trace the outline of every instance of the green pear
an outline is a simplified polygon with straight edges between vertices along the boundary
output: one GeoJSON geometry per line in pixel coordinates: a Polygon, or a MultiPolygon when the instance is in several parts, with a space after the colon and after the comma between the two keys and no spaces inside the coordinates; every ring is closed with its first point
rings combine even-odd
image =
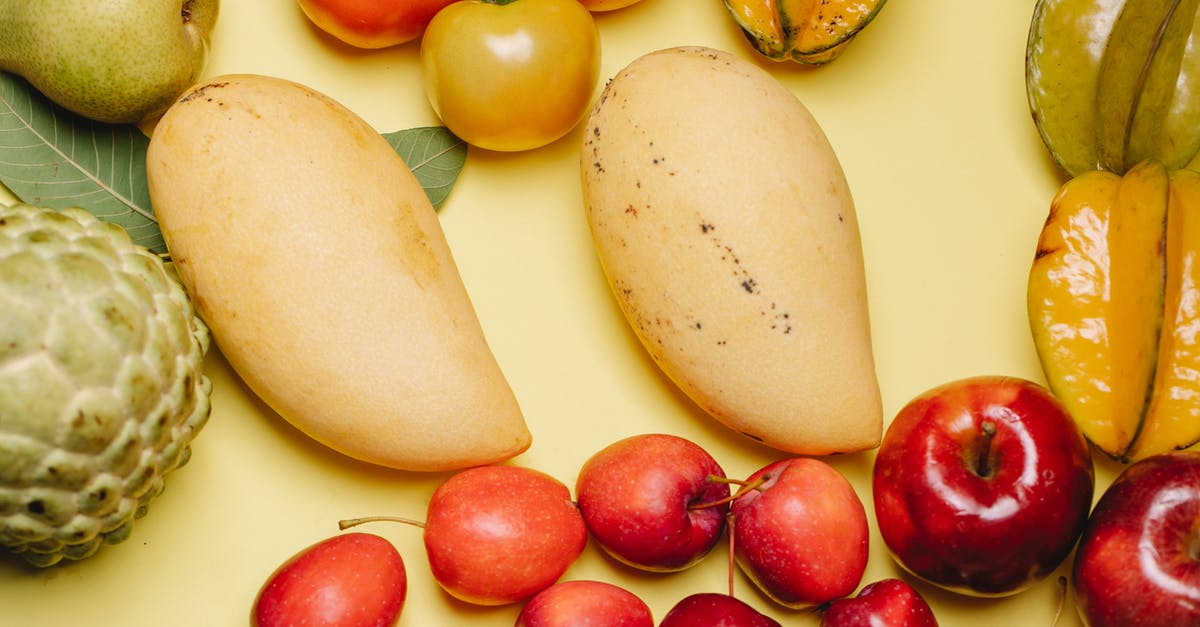
{"type": "Polygon", "coordinates": [[[108,123],[138,123],[162,113],[181,94],[198,80],[206,62],[209,37],[217,19],[219,0],[5,0],[0,3],[0,69],[19,75],[56,104],[85,117],[108,123]]]}

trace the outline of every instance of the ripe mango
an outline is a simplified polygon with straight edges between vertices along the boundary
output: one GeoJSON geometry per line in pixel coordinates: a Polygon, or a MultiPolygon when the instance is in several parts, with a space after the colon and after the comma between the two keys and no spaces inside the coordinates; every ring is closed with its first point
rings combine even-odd
{"type": "Polygon", "coordinates": [[[217,347],[246,384],[274,410],[309,436],[347,455],[373,463],[408,470],[445,470],[505,460],[527,449],[531,439],[517,401],[488,346],[434,210],[415,176],[381,135],[344,106],[304,86],[267,76],[233,75],[214,78],[194,87],[166,112],[152,132],[147,158],[149,191],[168,249],[200,316],[210,325],[217,347]]]}
{"type": "Polygon", "coordinates": [[[873,360],[863,256],[856,213],[849,186],[832,147],[812,114],[789,90],[758,66],[723,51],[702,47],[679,47],[652,52],[633,61],[610,80],[585,122],[580,166],[585,209],[598,258],[623,314],[656,364],[699,406],[733,430],[778,449],[799,454],[850,452],[877,446],[882,434],[881,400],[873,360]]]}

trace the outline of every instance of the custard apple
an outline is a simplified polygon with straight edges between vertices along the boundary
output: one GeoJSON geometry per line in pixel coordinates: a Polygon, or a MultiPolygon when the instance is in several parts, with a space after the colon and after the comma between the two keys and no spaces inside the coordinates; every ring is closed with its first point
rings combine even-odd
{"type": "Polygon", "coordinates": [[[209,418],[211,382],[203,372],[203,360],[210,341],[208,329],[196,315],[172,268],[154,254],[132,242],[126,231],[81,209],[54,210],[19,204],[0,208],[0,546],[40,567],[92,555],[101,545],[122,542],[163,487],[164,476],[189,460],[190,444],[209,418]]]}

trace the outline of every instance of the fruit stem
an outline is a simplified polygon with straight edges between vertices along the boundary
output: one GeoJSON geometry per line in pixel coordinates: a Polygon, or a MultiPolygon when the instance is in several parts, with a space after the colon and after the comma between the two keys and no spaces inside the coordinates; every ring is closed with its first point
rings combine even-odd
{"type": "Polygon", "coordinates": [[[738,485],[739,489],[730,496],[713,501],[690,504],[688,510],[696,510],[719,506],[736,500],[747,492],[758,488],[770,478],[770,474],[765,474],[752,481],[733,479],[717,475],[710,474],[705,480],[712,483],[722,483],[738,485]]]}
{"type": "Polygon", "coordinates": [[[1056,627],[1057,624],[1062,614],[1065,603],[1066,596],[1068,591],[1068,581],[1066,576],[1060,575],[1057,579],[1059,590],[1058,603],[1056,612],[1051,627],[1056,627]]]}
{"type": "Polygon", "coordinates": [[[734,597],[734,572],[736,567],[735,552],[735,535],[734,531],[735,523],[735,515],[731,513],[726,514],[727,524],[727,531],[729,543],[727,571],[727,581],[728,593],[730,597],[734,597]]]}
{"type": "Polygon", "coordinates": [[[368,516],[356,518],[339,520],[338,526],[341,531],[362,524],[372,522],[398,522],[422,528],[425,526],[423,522],[418,520],[394,516],[368,516]]]}
{"type": "Polygon", "coordinates": [[[990,421],[984,421],[980,427],[982,433],[979,440],[978,445],[976,464],[976,472],[978,476],[986,478],[990,476],[992,471],[990,461],[991,445],[996,433],[996,428],[994,423],[990,421]]]}

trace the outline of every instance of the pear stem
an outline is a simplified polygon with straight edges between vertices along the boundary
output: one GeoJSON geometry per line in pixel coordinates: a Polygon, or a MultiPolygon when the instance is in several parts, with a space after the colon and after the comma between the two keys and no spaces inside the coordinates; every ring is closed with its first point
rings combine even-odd
{"type": "Polygon", "coordinates": [[[705,481],[716,483],[725,483],[739,486],[738,490],[729,496],[712,501],[690,504],[688,510],[696,510],[719,506],[736,500],[743,495],[751,490],[757,489],[764,483],[770,479],[770,475],[766,474],[751,481],[733,479],[717,475],[709,474],[705,481]]]}
{"type": "Polygon", "coordinates": [[[341,531],[362,524],[372,522],[397,522],[410,525],[421,528],[425,526],[423,522],[418,520],[395,516],[379,516],[369,516],[350,519],[343,519],[338,522],[338,526],[341,531]]]}
{"type": "Polygon", "coordinates": [[[991,445],[996,433],[996,428],[994,423],[990,421],[985,421],[980,425],[981,433],[978,444],[976,463],[976,473],[981,477],[990,477],[992,470],[990,462],[991,445]]]}

